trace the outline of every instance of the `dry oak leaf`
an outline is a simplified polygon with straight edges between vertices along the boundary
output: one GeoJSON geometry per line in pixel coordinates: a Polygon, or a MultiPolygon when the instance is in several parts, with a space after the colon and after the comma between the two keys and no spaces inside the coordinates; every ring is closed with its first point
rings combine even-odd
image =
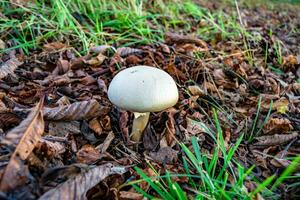
{"type": "Polygon", "coordinates": [[[258,137],[255,139],[259,141],[258,142],[254,143],[254,145],[259,146],[279,145],[287,142],[299,136],[297,132],[292,132],[294,133],[286,134],[279,134],[263,136],[258,137]]]}
{"type": "Polygon", "coordinates": [[[77,159],[77,162],[87,164],[91,164],[98,160],[101,156],[100,152],[95,149],[92,145],[86,144],[88,145],[85,145],[78,151],[76,155],[77,159]]]}
{"type": "Polygon", "coordinates": [[[166,43],[170,44],[177,43],[175,44],[180,44],[193,43],[203,48],[208,49],[208,46],[206,42],[198,38],[192,36],[182,35],[177,34],[168,32],[168,33],[165,34],[165,39],[166,43]]]}
{"type": "Polygon", "coordinates": [[[25,167],[23,162],[30,154],[40,139],[44,131],[44,123],[42,111],[43,103],[43,99],[42,99],[24,121],[23,121],[16,127],[9,132],[5,137],[2,143],[15,147],[15,149],[10,159],[8,164],[5,169],[1,179],[0,186],[0,191],[7,191],[11,190],[20,185],[24,184],[27,180],[23,177],[19,177],[24,173],[25,167]]]}
{"type": "Polygon", "coordinates": [[[23,62],[21,62],[16,58],[14,57],[10,59],[4,63],[0,66],[0,79],[4,78],[5,77],[9,74],[13,74],[16,68],[23,64],[23,62]]]}
{"type": "Polygon", "coordinates": [[[82,200],[86,199],[86,192],[97,184],[104,179],[110,175],[117,174],[122,174],[126,172],[126,170],[124,167],[120,167],[114,166],[111,164],[104,164],[106,165],[97,166],[82,173],[81,173],[52,189],[43,194],[39,199],[40,200],[71,200],[69,199],[78,200],[82,200]]]}
{"type": "Polygon", "coordinates": [[[292,130],[293,128],[290,121],[286,118],[270,118],[264,128],[264,133],[269,134],[276,134],[286,133],[292,130]]]}
{"type": "Polygon", "coordinates": [[[53,108],[44,108],[43,110],[45,119],[50,120],[77,120],[88,119],[96,117],[107,114],[109,110],[102,106],[95,100],[93,99],[91,100],[84,101],[78,102],[76,102],[66,106],[57,107],[53,108]]]}

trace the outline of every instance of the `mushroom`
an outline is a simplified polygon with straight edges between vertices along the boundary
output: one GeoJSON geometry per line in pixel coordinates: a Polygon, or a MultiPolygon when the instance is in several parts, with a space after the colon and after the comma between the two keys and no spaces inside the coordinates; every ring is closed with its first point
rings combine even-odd
{"type": "Polygon", "coordinates": [[[134,66],[121,71],[114,77],[109,86],[108,93],[108,97],[111,102],[122,109],[130,111],[134,113],[134,118],[131,135],[132,140],[137,142],[141,140],[142,134],[148,123],[150,112],[157,112],[173,106],[178,102],[178,90],[175,82],[169,74],[160,69],[148,66],[134,66]]]}

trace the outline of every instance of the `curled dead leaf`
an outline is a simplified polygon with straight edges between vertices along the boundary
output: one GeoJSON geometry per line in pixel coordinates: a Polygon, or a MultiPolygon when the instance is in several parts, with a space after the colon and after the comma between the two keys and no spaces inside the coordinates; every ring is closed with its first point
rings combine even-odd
{"type": "Polygon", "coordinates": [[[18,67],[24,63],[22,62],[21,62],[15,57],[14,57],[10,59],[1,65],[0,66],[0,79],[1,79],[5,77],[10,74],[14,74],[14,72],[17,68],[18,67]]]}
{"type": "Polygon", "coordinates": [[[205,91],[203,91],[200,87],[196,85],[191,85],[193,86],[188,86],[188,89],[191,94],[195,96],[199,96],[202,97],[206,95],[205,91]]]}
{"type": "Polygon", "coordinates": [[[290,121],[286,118],[270,118],[267,123],[264,127],[264,133],[267,134],[277,134],[286,133],[292,130],[293,128],[290,121]]]}
{"type": "Polygon", "coordinates": [[[98,160],[101,156],[100,152],[95,149],[92,145],[87,145],[89,144],[85,145],[77,152],[76,157],[78,162],[81,163],[87,164],[91,164],[98,160]]]}
{"type": "Polygon", "coordinates": [[[178,44],[193,43],[203,48],[208,49],[208,46],[206,42],[198,38],[192,36],[182,35],[177,34],[168,32],[168,33],[165,34],[165,39],[166,43],[171,44],[175,43],[178,44]]]}
{"type": "Polygon", "coordinates": [[[44,122],[42,112],[43,103],[43,99],[42,99],[24,121],[21,122],[18,126],[13,129],[7,134],[2,142],[3,143],[10,146],[15,147],[15,149],[3,173],[0,184],[0,189],[3,191],[7,191],[11,190],[20,185],[24,184],[28,177],[24,178],[22,174],[23,174],[26,169],[23,162],[30,154],[40,139],[44,131],[44,122]]]}
{"type": "Polygon", "coordinates": [[[35,152],[37,152],[50,159],[51,159],[58,156],[66,151],[66,149],[65,145],[61,142],[47,140],[46,138],[41,138],[37,144],[35,150],[35,152]]]}
{"type": "Polygon", "coordinates": [[[119,48],[118,48],[116,53],[122,57],[125,57],[132,54],[142,53],[143,51],[140,49],[133,48],[129,47],[121,47],[119,48]]]}
{"type": "Polygon", "coordinates": [[[45,119],[52,120],[75,120],[88,119],[104,115],[108,113],[108,109],[105,107],[100,105],[96,100],[92,99],[92,100],[83,101],[79,102],[76,102],[66,106],[57,107],[53,108],[44,108],[44,111],[43,109],[45,119]]]}
{"type": "Polygon", "coordinates": [[[263,136],[258,137],[255,139],[259,141],[255,143],[254,144],[254,145],[261,146],[278,145],[285,143],[299,136],[297,132],[292,132],[294,133],[286,134],[279,134],[263,136]]]}
{"type": "Polygon", "coordinates": [[[103,134],[102,133],[102,128],[100,124],[100,123],[97,118],[92,119],[89,123],[89,128],[90,128],[96,133],[99,135],[103,134]]]}
{"type": "Polygon", "coordinates": [[[115,48],[109,45],[101,45],[97,46],[94,46],[89,49],[89,50],[91,53],[95,53],[99,54],[99,53],[103,54],[104,53],[109,49],[114,49],[112,50],[116,51],[115,48]]]}
{"type": "Polygon", "coordinates": [[[73,178],[71,179],[70,179],[45,193],[38,199],[41,200],[54,200],[61,199],[59,200],[80,199],[86,199],[85,195],[87,191],[93,187],[98,183],[110,175],[115,174],[121,174],[125,172],[125,168],[121,167],[114,166],[111,164],[104,164],[106,165],[97,166],[84,172],[79,174],[73,178]]]}
{"type": "Polygon", "coordinates": [[[60,75],[65,74],[68,70],[69,72],[70,66],[70,64],[68,60],[60,59],[57,61],[57,65],[56,67],[53,71],[52,73],[55,75],[60,75]]]}

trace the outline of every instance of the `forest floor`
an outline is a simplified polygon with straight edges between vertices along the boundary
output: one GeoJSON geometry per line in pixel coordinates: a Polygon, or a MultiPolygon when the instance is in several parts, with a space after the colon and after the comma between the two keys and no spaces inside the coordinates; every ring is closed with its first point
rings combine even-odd
{"type": "Polygon", "coordinates": [[[300,199],[300,6],[296,4],[286,4],[267,1],[190,1],[76,1],[51,0],[46,2],[6,0],[0,2],[0,188],[0,199],[153,199],[300,199]],[[147,65],[163,69],[173,77],[179,89],[179,102],[173,107],[158,113],[152,113],[141,142],[137,144],[130,140],[133,113],[120,109],[112,104],[107,97],[107,89],[113,77],[121,70],[136,65],[147,65]]]}

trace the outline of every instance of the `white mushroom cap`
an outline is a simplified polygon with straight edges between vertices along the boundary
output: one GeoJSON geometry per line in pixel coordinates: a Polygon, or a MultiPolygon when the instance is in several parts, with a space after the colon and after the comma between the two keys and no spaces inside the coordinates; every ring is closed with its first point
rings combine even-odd
{"type": "Polygon", "coordinates": [[[175,82],[171,76],[164,71],[157,68],[146,66],[136,66],[134,67],[128,68],[120,72],[114,77],[109,86],[108,92],[108,96],[111,102],[122,109],[127,110],[134,112],[138,112],[142,113],[147,112],[157,112],[165,109],[171,107],[177,103],[178,99],[178,90],[175,82]]]}

